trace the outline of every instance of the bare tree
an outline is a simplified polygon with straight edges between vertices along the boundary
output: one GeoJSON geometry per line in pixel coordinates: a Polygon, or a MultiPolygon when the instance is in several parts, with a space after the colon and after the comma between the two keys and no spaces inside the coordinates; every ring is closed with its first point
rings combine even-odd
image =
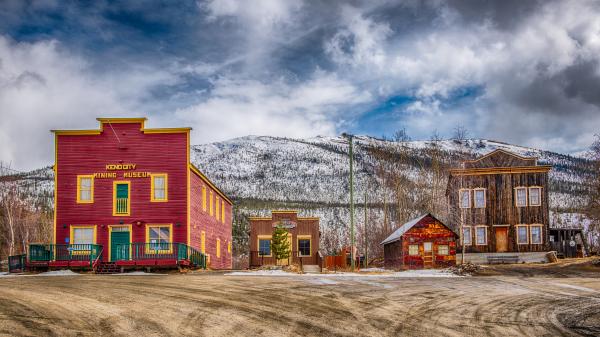
{"type": "MultiPolygon", "coordinates": [[[[594,167],[593,172],[589,177],[590,192],[588,202],[584,210],[584,214],[589,218],[591,222],[588,230],[592,237],[596,237],[600,236],[600,135],[596,135],[596,139],[591,146],[589,152],[589,158],[593,161],[594,167]]],[[[600,243],[596,242],[596,251],[599,247],[600,243]]],[[[591,246],[595,242],[590,242],[591,246]]]]}

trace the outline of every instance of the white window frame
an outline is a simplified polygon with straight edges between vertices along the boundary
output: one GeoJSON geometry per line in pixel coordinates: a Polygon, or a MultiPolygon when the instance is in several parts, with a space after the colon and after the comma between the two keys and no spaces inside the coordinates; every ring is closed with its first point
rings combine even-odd
{"type": "Polygon", "coordinates": [[[471,199],[471,190],[469,189],[459,189],[459,208],[464,209],[470,209],[472,204],[471,199]],[[463,207],[463,198],[462,200],[463,192],[467,191],[468,201],[468,207],[463,207]]]}
{"type": "Polygon", "coordinates": [[[515,199],[515,206],[518,207],[527,207],[528,205],[528,188],[523,186],[519,186],[514,188],[515,192],[514,191],[515,199]],[[525,203],[524,205],[520,205],[519,203],[518,192],[520,190],[524,190],[525,192],[525,196],[524,201],[525,199],[525,203]]]}
{"type": "Polygon", "coordinates": [[[473,190],[473,204],[474,208],[486,208],[487,201],[486,198],[486,189],[484,188],[476,188],[474,189],[473,190]],[[477,203],[477,198],[476,196],[478,191],[482,191],[483,193],[483,204],[482,206],[478,206],[477,203]]]}
{"type": "Polygon", "coordinates": [[[485,246],[488,244],[487,227],[488,226],[475,226],[475,245],[478,246],[485,246]],[[479,239],[478,230],[479,228],[483,228],[484,230],[484,243],[479,243],[479,239]]]}
{"type": "Polygon", "coordinates": [[[417,244],[409,244],[408,246],[408,250],[409,256],[417,256],[421,255],[419,253],[419,245],[417,244]],[[416,254],[413,254],[411,251],[411,247],[416,247],[416,254]]]}
{"type": "Polygon", "coordinates": [[[516,230],[515,229],[516,241],[518,245],[528,245],[530,240],[529,239],[529,226],[521,224],[515,226],[516,230]],[[525,228],[525,242],[520,242],[519,231],[520,228],[525,228]]]}
{"type": "Polygon", "coordinates": [[[533,224],[529,226],[529,240],[531,244],[534,244],[539,245],[543,244],[543,225],[539,224],[533,224]],[[540,236],[540,241],[538,242],[533,242],[533,233],[532,228],[534,227],[539,227],[540,229],[539,238],[540,236]]]}
{"type": "Polygon", "coordinates": [[[441,255],[446,256],[450,254],[450,248],[448,244],[444,244],[446,245],[437,245],[437,255],[441,255]],[[445,247],[445,252],[443,255],[440,251],[440,247],[445,247]]]}
{"type": "Polygon", "coordinates": [[[463,242],[464,246],[472,246],[473,244],[473,228],[470,226],[463,226],[463,230],[462,234],[463,238],[463,242]],[[466,237],[464,231],[466,229],[470,230],[469,231],[469,239],[468,243],[464,241],[466,237]]]}
{"type": "Polygon", "coordinates": [[[541,206],[542,202],[542,187],[538,186],[533,186],[528,188],[528,198],[529,206],[541,206]],[[537,189],[538,191],[538,203],[536,204],[532,203],[530,197],[531,199],[531,190],[534,190],[532,189],[537,189]]]}

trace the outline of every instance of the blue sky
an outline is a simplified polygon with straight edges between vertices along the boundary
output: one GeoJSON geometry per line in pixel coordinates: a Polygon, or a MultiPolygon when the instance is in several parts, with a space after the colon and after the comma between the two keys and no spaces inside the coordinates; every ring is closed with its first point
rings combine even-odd
{"type": "Polygon", "coordinates": [[[404,127],[413,139],[428,139],[434,132],[449,138],[457,124],[466,127],[472,137],[489,138],[571,154],[589,147],[600,127],[600,10],[598,1],[325,1],[227,0],[201,1],[6,1],[0,4],[0,160],[22,170],[52,163],[52,139],[48,129],[96,128],[96,116],[147,116],[151,127],[192,126],[194,144],[219,141],[251,134],[296,137],[339,134],[347,131],[381,137],[404,127]]]}

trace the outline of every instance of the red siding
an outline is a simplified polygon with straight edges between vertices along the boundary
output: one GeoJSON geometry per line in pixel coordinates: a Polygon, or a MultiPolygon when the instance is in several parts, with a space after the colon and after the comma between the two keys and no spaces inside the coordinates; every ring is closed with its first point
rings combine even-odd
{"type": "MultiPolygon", "coordinates": [[[[205,242],[206,254],[210,255],[210,268],[215,269],[230,269],[232,265],[232,253],[228,252],[228,244],[232,242],[232,205],[225,200],[203,180],[199,176],[192,172],[191,175],[191,225],[191,245],[201,251],[201,232],[205,230],[205,242]],[[216,212],[212,217],[209,212],[210,203],[208,199],[211,190],[213,193],[213,197],[218,196],[220,201],[224,201],[225,209],[225,219],[224,224],[220,219],[220,213],[218,221],[216,218],[216,212]],[[207,211],[203,211],[202,194],[202,187],[206,186],[207,200],[207,211]],[[217,244],[217,239],[221,240],[220,248],[221,252],[219,259],[216,254],[217,244]]],[[[213,203],[213,208],[216,208],[216,203],[213,203]]]]}
{"type": "Polygon", "coordinates": [[[194,173],[190,171],[188,164],[188,133],[184,131],[164,133],[144,133],[140,122],[104,124],[100,135],[72,135],[57,133],[56,142],[57,155],[56,196],[56,244],[65,243],[70,234],[70,225],[96,225],[97,237],[96,243],[104,246],[104,259],[108,258],[108,225],[132,224],[132,242],[146,242],[146,225],[159,224],[173,224],[173,243],[188,243],[188,219],[187,178],[189,172],[193,185],[191,189],[190,221],[194,224],[190,229],[191,245],[200,249],[199,230],[207,230],[207,253],[211,255],[211,266],[218,268],[231,268],[231,254],[227,253],[227,245],[231,240],[231,205],[226,202],[226,219],[225,224],[202,212],[201,186],[204,182],[194,173]],[[117,173],[117,178],[94,178],[94,202],[89,204],[76,204],[77,188],[77,175],[89,175],[106,171],[106,164],[136,164],[135,172],[164,173],[168,174],[168,202],[151,202],[151,177],[137,178],[123,178],[123,173],[128,171],[109,171],[117,173]],[[113,183],[116,180],[130,181],[130,216],[113,216],[113,183]],[[216,258],[216,236],[221,238],[221,259],[216,258]]]}
{"type": "Polygon", "coordinates": [[[412,228],[402,235],[400,240],[384,245],[384,263],[387,268],[393,268],[398,269],[402,268],[417,269],[427,267],[447,267],[456,264],[456,234],[436,219],[428,215],[412,227],[412,228]],[[423,242],[432,242],[432,263],[425,266],[423,242]],[[449,245],[449,250],[448,255],[437,255],[438,245],[449,245]],[[419,245],[419,255],[409,256],[409,245],[419,245]]]}

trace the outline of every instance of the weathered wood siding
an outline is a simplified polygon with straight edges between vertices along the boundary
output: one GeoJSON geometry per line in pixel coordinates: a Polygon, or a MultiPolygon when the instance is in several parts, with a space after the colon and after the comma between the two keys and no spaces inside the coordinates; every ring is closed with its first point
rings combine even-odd
{"type": "Polygon", "coordinates": [[[320,248],[319,243],[320,239],[319,222],[319,218],[306,218],[298,217],[295,211],[286,212],[282,211],[273,211],[271,218],[250,218],[250,252],[254,257],[251,262],[255,266],[263,264],[266,265],[276,265],[275,258],[269,257],[259,258],[257,253],[259,249],[258,244],[258,236],[272,236],[276,224],[283,221],[295,223],[295,227],[288,229],[291,236],[292,243],[291,248],[293,256],[290,261],[300,263],[299,258],[297,258],[298,245],[298,236],[306,236],[310,235],[311,238],[310,257],[301,257],[303,264],[310,265],[317,264],[317,254],[320,248]]]}
{"type": "Polygon", "coordinates": [[[433,217],[427,216],[416,224],[409,230],[403,234],[400,240],[384,245],[384,267],[394,269],[419,269],[427,267],[440,268],[451,266],[456,264],[456,253],[457,235],[442,223],[433,217]],[[432,263],[425,265],[424,242],[432,242],[432,263]],[[448,255],[442,255],[438,254],[438,245],[449,245],[448,255]],[[409,245],[419,245],[419,255],[409,255],[409,245]]]}
{"type": "Polygon", "coordinates": [[[549,221],[548,178],[547,170],[521,170],[516,169],[512,172],[503,171],[503,167],[489,166],[493,165],[516,165],[523,168],[526,163],[535,163],[534,159],[527,160],[509,155],[504,152],[499,152],[484,158],[482,163],[474,162],[466,162],[466,166],[470,166],[478,171],[462,170],[464,171],[450,175],[447,191],[449,213],[449,225],[459,234],[461,221],[464,221],[464,226],[472,226],[472,245],[466,247],[466,252],[497,252],[496,241],[496,228],[502,226],[508,227],[508,252],[534,252],[547,250],[549,221]],[[543,225],[542,234],[543,244],[516,244],[516,225],[532,225],[539,224],[543,225]],[[515,187],[541,187],[541,206],[531,206],[521,207],[516,206],[515,187]],[[464,189],[472,190],[478,188],[485,188],[486,208],[474,208],[474,195],[471,191],[471,208],[461,209],[459,205],[459,190],[464,189]],[[487,225],[487,245],[475,245],[475,226],[487,225]]]}

